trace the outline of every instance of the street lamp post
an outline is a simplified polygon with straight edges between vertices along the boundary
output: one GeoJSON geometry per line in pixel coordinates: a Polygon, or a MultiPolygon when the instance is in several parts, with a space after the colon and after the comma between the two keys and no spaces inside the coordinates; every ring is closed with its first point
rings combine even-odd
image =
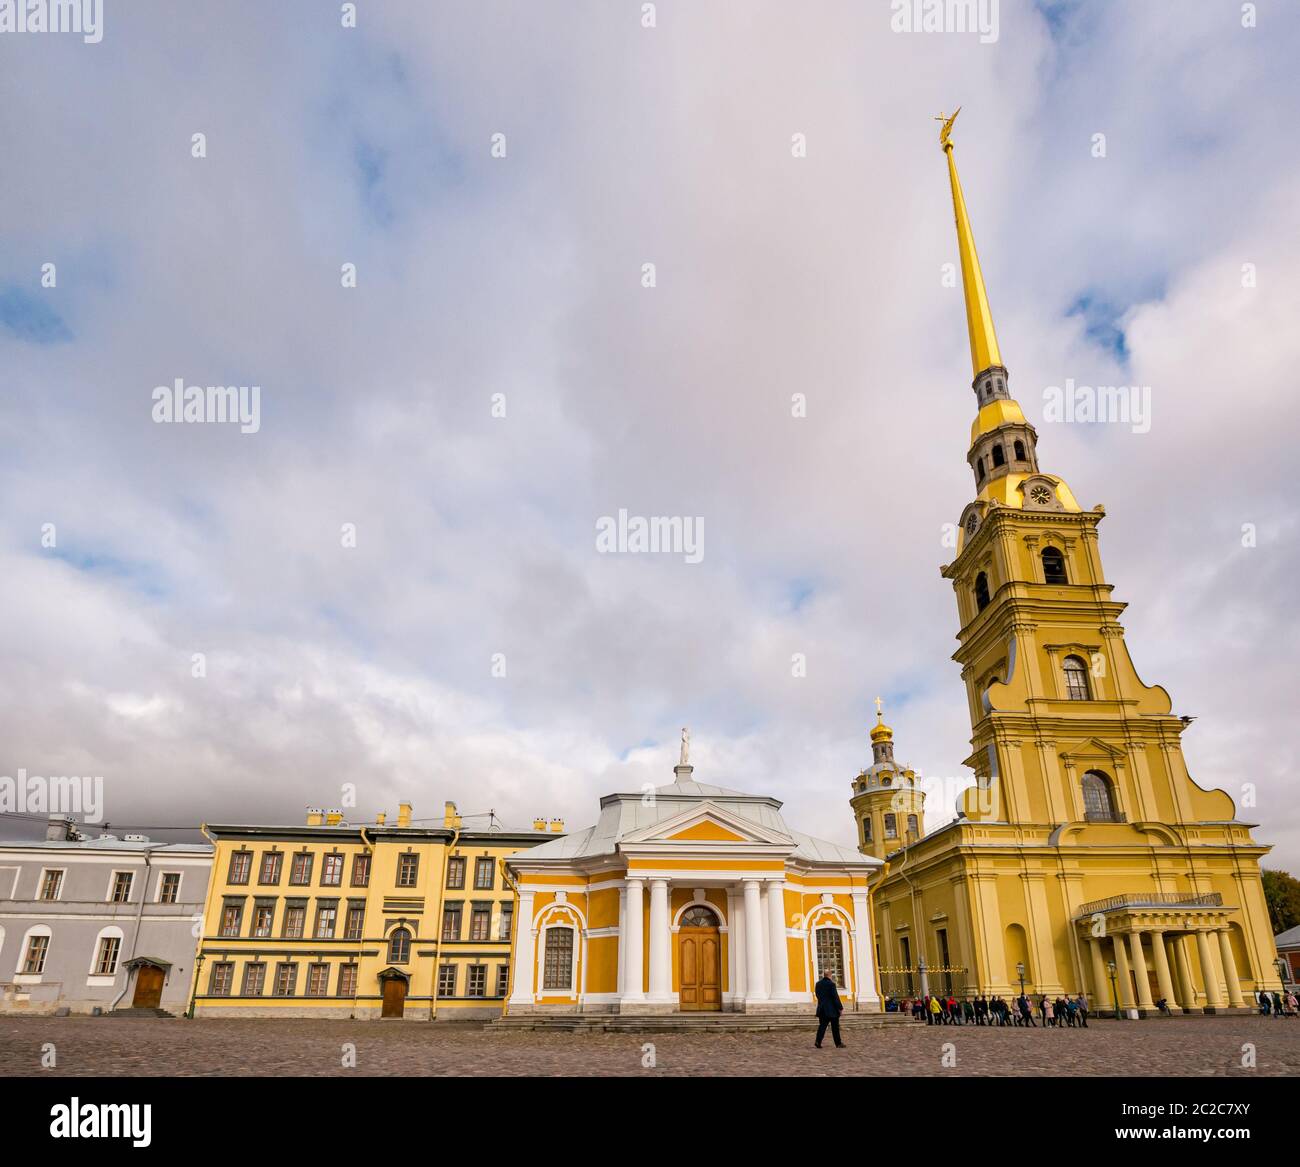
{"type": "Polygon", "coordinates": [[[1108,961],[1107,967],[1112,990],[1112,996],[1114,1004],[1115,1018],[1117,1020],[1121,1019],[1119,997],[1118,999],[1116,976],[1116,965],[1114,961],[1108,961]]]}
{"type": "Polygon", "coordinates": [[[1016,969],[1020,985],[1020,995],[1023,999],[1025,995],[1025,977],[1026,967],[1022,960],[1021,962],[1017,962],[1016,969]]]}

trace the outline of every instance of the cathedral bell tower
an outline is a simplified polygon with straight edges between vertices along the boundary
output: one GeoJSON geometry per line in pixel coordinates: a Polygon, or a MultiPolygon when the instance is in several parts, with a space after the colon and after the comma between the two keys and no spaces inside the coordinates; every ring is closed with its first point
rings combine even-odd
{"type": "Polygon", "coordinates": [[[916,841],[924,834],[924,792],[917,787],[915,771],[895,760],[892,728],[883,722],[882,701],[877,698],[877,723],[870,732],[873,762],[854,779],[851,803],[858,825],[859,851],[880,859],[906,845],[916,841]]]}

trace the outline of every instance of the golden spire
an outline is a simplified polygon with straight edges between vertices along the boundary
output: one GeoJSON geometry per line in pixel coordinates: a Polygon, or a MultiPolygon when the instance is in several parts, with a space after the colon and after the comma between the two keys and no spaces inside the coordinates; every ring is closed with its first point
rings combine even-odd
{"type": "Polygon", "coordinates": [[[1001,366],[1002,362],[972,231],[953,155],[953,144],[949,137],[959,109],[950,117],[942,114],[936,119],[943,122],[940,137],[941,147],[947,156],[957,232],[973,370],[974,377],[992,366],[1001,366]]]}

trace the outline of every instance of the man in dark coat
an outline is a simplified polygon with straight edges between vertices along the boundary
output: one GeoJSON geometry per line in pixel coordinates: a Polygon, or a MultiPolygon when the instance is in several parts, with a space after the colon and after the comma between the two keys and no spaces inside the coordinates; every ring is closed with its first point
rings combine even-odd
{"type": "Polygon", "coordinates": [[[815,984],[815,993],[817,1004],[816,1014],[819,1023],[815,1044],[817,1048],[821,1048],[827,1026],[830,1026],[834,1043],[837,1048],[844,1048],[840,1032],[839,1018],[843,1008],[836,986],[826,970],[822,971],[821,979],[815,984]]]}

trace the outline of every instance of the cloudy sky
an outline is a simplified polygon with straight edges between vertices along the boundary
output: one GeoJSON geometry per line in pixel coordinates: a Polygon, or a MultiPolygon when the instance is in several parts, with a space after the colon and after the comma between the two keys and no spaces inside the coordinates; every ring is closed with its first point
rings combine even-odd
{"type": "Polygon", "coordinates": [[[101,44],[49,33],[0,36],[0,614],[0,773],[104,775],[109,822],[131,827],[301,819],[306,804],[337,805],[353,783],[359,819],[409,798],[417,818],[440,817],[443,799],[518,824],[545,813],[585,826],[601,793],[670,780],[680,725],[691,725],[697,779],[780,796],[793,826],[850,843],[849,780],[867,760],[873,697],[884,696],[900,754],[930,778],[961,778],[969,740],[943,534],[973,493],[964,458],[973,403],[961,294],[941,277],[957,256],[935,113],[963,105],[954,138],[1012,388],[1039,429],[1042,466],[1065,477],[1086,509],[1103,502],[1102,551],[1139,671],[1197,720],[1183,740],[1193,776],[1237,795],[1250,782],[1273,865],[1300,867],[1296,779],[1296,371],[1300,364],[1300,156],[1295,147],[1300,10],[1280,0],[1259,0],[1257,28],[1244,28],[1237,0],[1128,4],[1001,1],[996,36],[893,32],[888,3],[659,0],[649,28],[639,0],[360,2],[352,30],[335,3],[107,3],[101,44]],[[1152,429],[1043,422],[1044,389],[1067,380],[1151,386],[1152,429]],[[261,428],[154,423],[153,389],[175,382],[260,386],[261,428]],[[595,522],[619,512],[703,518],[704,557],[597,554],[595,522]]]}

